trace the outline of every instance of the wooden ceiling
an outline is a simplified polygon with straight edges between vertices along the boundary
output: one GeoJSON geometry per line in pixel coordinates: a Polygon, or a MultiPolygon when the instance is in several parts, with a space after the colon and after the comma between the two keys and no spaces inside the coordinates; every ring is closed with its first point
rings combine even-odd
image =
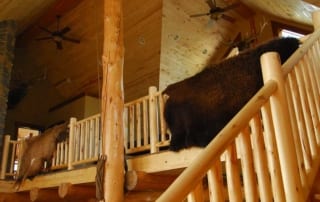
{"type": "MultiPolygon", "coordinates": [[[[281,0],[277,1],[271,0],[242,0],[246,5],[258,12],[262,12],[268,15],[272,18],[276,20],[281,21],[287,24],[291,24],[295,25],[298,24],[301,26],[308,26],[312,23],[311,19],[311,12],[318,8],[311,4],[306,2],[311,2],[313,3],[318,1],[306,0],[305,1],[299,0],[281,0]]],[[[318,3],[319,5],[319,0],[318,3]]]]}
{"type": "MultiPolygon", "coordinates": [[[[18,28],[17,33],[18,37],[16,57],[14,67],[16,72],[13,79],[33,83],[40,79],[48,81],[52,87],[58,90],[66,100],[80,94],[90,94],[98,96],[100,90],[101,58],[103,39],[103,0],[25,0],[23,4],[18,0],[1,0],[0,5],[0,20],[13,19],[17,21],[18,28]],[[67,35],[81,40],[80,44],[63,42],[63,50],[57,50],[53,41],[35,41],[34,38],[46,36],[46,33],[39,29],[38,24],[53,31],[56,27],[55,18],[57,14],[61,15],[61,27],[68,26],[72,29],[67,35]]],[[[126,51],[125,56],[125,88],[128,92],[128,100],[147,94],[148,85],[156,85],[163,88],[171,82],[179,80],[200,70],[215,55],[223,52],[221,48],[221,34],[231,40],[244,23],[233,24],[225,21],[209,22],[208,17],[190,18],[190,15],[203,12],[208,12],[208,6],[204,0],[143,0],[129,1],[123,0],[126,51]],[[190,66],[196,67],[191,69],[186,68],[190,66]]],[[[241,7],[227,13],[242,23],[252,15],[258,14],[267,16],[272,20],[310,30],[311,26],[311,12],[317,8],[299,0],[241,0],[241,7]]],[[[225,6],[239,1],[231,0],[217,0],[218,5],[225,6]]]]}

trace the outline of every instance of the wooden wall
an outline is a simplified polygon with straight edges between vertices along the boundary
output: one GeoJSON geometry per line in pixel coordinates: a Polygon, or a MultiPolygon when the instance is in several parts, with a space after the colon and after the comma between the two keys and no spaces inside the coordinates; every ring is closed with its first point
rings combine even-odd
{"type": "MultiPolygon", "coordinates": [[[[164,89],[168,85],[189,77],[202,70],[207,64],[217,62],[223,58],[226,53],[230,48],[226,42],[232,42],[239,33],[244,37],[251,34],[250,20],[252,19],[258,32],[261,24],[265,21],[269,23],[263,33],[259,37],[258,43],[271,38],[272,34],[269,19],[255,13],[243,5],[241,5],[234,10],[226,12],[226,14],[235,18],[234,22],[227,21],[223,19],[213,20],[208,16],[193,18],[189,15],[208,12],[209,6],[203,1],[202,3],[196,0],[163,0],[163,7],[162,29],[161,48],[160,75],[160,89],[164,89]]],[[[220,7],[224,7],[223,2],[217,1],[220,7]]]]}
{"type": "Polygon", "coordinates": [[[0,3],[1,12],[0,13],[0,20],[7,19],[15,20],[18,24],[17,31],[19,34],[23,31],[38,18],[41,16],[42,12],[50,7],[57,0],[45,0],[47,1],[39,0],[24,0],[23,3],[19,1],[5,0],[1,0],[0,3]]]}
{"type": "Polygon", "coordinates": [[[27,94],[19,104],[13,109],[8,111],[7,115],[5,132],[11,134],[15,132],[15,122],[21,122],[43,126],[50,125],[49,109],[54,106],[81,94],[85,94],[99,96],[99,77],[101,70],[101,60],[103,33],[102,18],[103,10],[102,1],[98,0],[83,0],[78,6],[63,15],[60,22],[60,27],[70,26],[71,30],[66,36],[77,38],[81,40],[80,44],[75,44],[63,41],[63,50],[57,50],[55,44],[52,40],[44,41],[36,41],[35,39],[39,37],[48,36],[48,33],[41,31],[37,26],[39,25],[44,26],[53,31],[56,29],[56,22],[49,26],[48,25],[36,24],[36,29],[32,29],[33,33],[27,31],[18,37],[16,47],[12,81],[20,81],[27,84],[27,94]]]}
{"type": "Polygon", "coordinates": [[[61,16],[60,23],[60,28],[67,26],[72,29],[65,35],[72,38],[80,39],[80,44],[76,44],[65,41],[62,42],[63,50],[58,50],[53,40],[37,41],[36,38],[48,36],[49,34],[39,29],[37,26],[43,26],[52,31],[56,30],[57,25],[55,20],[51,25],[36,24],[36,32],[31,35],[28,31],[19,37],[17,43],[17,47],[24,55],[19,55],[15,68],[29,74],[24,75],[24,79],[34,81],[42,77],[40,76],[46,74],[45,80],[49,81],[53,87],[57,89],[64,98],[69,99],[83,93],[98,95],[98,81],[102,66],[101,62],[103,35],[103,21],[102,17],[103,11],[102,1],[98,0],[82,0],[75,8],[61,16]]]}
{"type": "MultiPolygon", "coordinates": [[[[221,19],[215,21],[206,16],[198,18],[189,18],[193,14],[208,12],[209,8],[205,1],[191,0],[138,0],[130,1],[123,1],[124,19],[124,39],[125,47],[124,70],[124,94],[126,102],[146,95],[149,86],[155,86],[162,90],[169,84],[193,75],[202,69],[209,63],[219,61],[230,47],[222,42],[234,40],[240,32],[244,35],[250,32],[249,19],[254,16],[257,29],[264,18],[242,5],[236,9],[225,13],[236,19],[234,23],[221,19]]],[[[48,36],[41,30],[33,34],[27,32],[18,37],[14,70],[16,79],[28,82],[28,90],[34,92],[16,109],[8,112],[8,122],[23,121],[46,125],[48,109],[64,101],[75,97],[81,94],[85,94],[100,97],[102,68],[101,59],[103,39],[103,1],[97,0],[82,0],[77,6],[70,11],[63,14],[60,27],[70,26],[71,30],[67,36],[81,39],[80,45],[67,42],[63,42],[63,50],[57,50],[53,41],[35,41],[37,37],[48,36]],[[41,106],[36,109],[31,107],[31,103],[34,106],[41,106]]],[[[270,27],[262,33],[263,38],[269,38],[270,27]]],[[[218,0],[217,3],[222,7],[226,6],[226,1],[218,0]]],[[[48,28],[53,31],[57,25],[53,23],[48,28]]]]}
{"type": "Polygon", "coordinates": [[[48,112],[50,108],[63,100],[63,97],[61,97],[56,89],[52,88],[50,84],[46,81],[40,81],[28,89],[28,94],[24,98],[22,102],[18,104],[15,108],[7,111],[6,121],[5,134],[10,134],[15,136],[16,128],[16,123],[22,123],[40,126],[44,127],[48,124],[47,121],[48,112]]]}
{"type": "Polygon", "coordinates": [[[147,94],[149,86],[158,86],[159,82],[160,52],[161,47],[162,11],[162,0],[136,0],[132,1],[128,0],[123,2],[124,18],[124,38],[125,48],[124,71],[124,79],[125,101],[129,101],[138,98],[147,94]]]}
{"type": "Polygon", "coordinates": [[[51,110],[48,114],[46,123],[50,125],[58,122],[63,120],[68,122],[69,121],[71,117],[77,118],[79,120],[83,119],[101,112],[101,104],[98,98],[97,98],[90,96],[84,95],[70,102],[66,103],[51,110]]]}

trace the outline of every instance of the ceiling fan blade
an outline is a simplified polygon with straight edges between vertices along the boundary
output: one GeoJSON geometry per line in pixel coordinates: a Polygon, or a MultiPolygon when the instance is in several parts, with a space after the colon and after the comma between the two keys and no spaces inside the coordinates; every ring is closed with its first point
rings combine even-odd
{"type": "Polygon", "coordinates": [[[63,49],[62,44],[62,42],[60,41],[56,41],[55,40],[57,49],[62,50],[63,49]]]}
{"type": "Polygon", "coordinates": [[[80,43],[80,40],[67,37],[63,36],[61,38],[64,40],[69,41],[75,43],[80,43]]]}
{"type": "Polygon", "coordinates": [[[232,17],[224,14],[222,14],[221,17],[223,19],[230,22],[230,23],[234,23],[236,21],[235,18],[232,17]]]}
{"type": "Polygon", "coordinates": [[[45,40],[52,39],[52,37],[50,36],[46,37],[41,37],[34,39],[37,40],[45,40]]]}
{"type": "Polygon", "coordinates": [[[70,27],[64,27],[60,32],[61,36],[62,35],[70,31],[71,30],[70,27]]]}
{"type": "Polygon", "coordinates": [[[216,6],[215,0],[214,1],[212,0],[206,0],[206,2],[209,6],[211,8],[215,8],[216,6]]]}
{"type": "Polygon", "coordinates": [[[41,26],[39,26],[39,28],[48,33],[52,34],[52,32],[46,28],[41,26]]]}
{"type": "Polygon", "coordinates": [[[195,14],[189,16],[191,17],[198,17],[211,15],[210,11],[209,13],[195,14]]]}

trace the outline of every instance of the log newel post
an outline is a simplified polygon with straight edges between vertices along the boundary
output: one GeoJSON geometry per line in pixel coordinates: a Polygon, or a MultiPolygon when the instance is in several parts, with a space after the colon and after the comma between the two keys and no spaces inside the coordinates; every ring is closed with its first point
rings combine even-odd
{"type": "Polygon", "coordinates": [[[75,127],[77,120],[76,118],[72,117],[71,119],[70,117],[69,130],[69,137],[68,148],[69,146],[68,151],[68,163],[67,161],[68,166],[68,170],[72,170],[73,168],[73,167],[72,163],[74,159],[73,160],[74,154],[74,141],[75,127]]]}
{"type": "Polygon", "coordinates": [[[296,202],[303,201],[303,192],[301,183],[299,173],[297,158],[293,139],[292,130],[289,119],[290,118],[289,111],[286,98],[284,78],[281,69],[281,64],[280,59],[278,54],[274,52],[264,53],[261,58],[261,62],[263,78],[264,82],[271,80],[275,81],[278,86],[277,91],[270,97],[270,101],[271,111],[275,132],[276,143],[278,150],[280,162],[280,167],[283,179],[284,189],[285,193],[286,201],[296,202]]]}
{"type": "Polygon", "coordinates": [[[1,169],[0,174],[0,178],[1,180],[5,179],[5,175],[7,167],[8,157],[9,149],[10,139],[10,135],[5,135],[4,140],[3,151],[2,156],[1,169]]]}
{"type": "Polygon", "coordinates": [[[101,120],[102,126],[102,155],[108,157],[104,164],[104,173],[105,173],[103,181],[104,198],[105,202],[123,201],[124,173],[124,142],[123,115],[124,111],[123,88],[123,66],[124,52],[123,37],[122,14],[122,1],[114,0],[104,0],[104,34],[103,53],[102,57],[103,61],[103,70],[101,120]]]}
{"type": "Polygon", "coordinates": [[[149,121],[150,129],[149,127],[150,133],[150,153],[154,153],[158,151],[157,145],[156,145],[158,142],[157,120],[156,105],[157,105],[155,93],[157,92],[157,88],[153,86],[152,85],[149,89],[149,121]]]}
{"type": "Polygon", "coordinates": [[[320,27],[320,11],[318,10],[312,13],[312,19],[314,30],[318,30],[320,27]]]}

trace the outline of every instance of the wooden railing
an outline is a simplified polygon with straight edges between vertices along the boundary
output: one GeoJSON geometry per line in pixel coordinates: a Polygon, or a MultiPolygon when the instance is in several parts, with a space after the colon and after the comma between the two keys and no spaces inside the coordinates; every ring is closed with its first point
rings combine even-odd
{"type": "Polygon", "coordinates": [[[320,157],[320,73],[320,30],[316,30],[305,42],[288,60],[282,67],[277,53],[267,53],[260,57],[265,84],[262,88],[222,130],[165,192],[158,198],[158,202],[181,201],[186,198],[190,201],[202,201],[206,198],[211,201],[292,201],[307,201],[311,188],[319,169],[320,157]]]}
{"type": "Polygon", "coordinates": [[[164,118],[163,119],[164,101],[161,92],[157,92],[157,89],[154,87],[149,87],[149,95],[136,100],[129,103],[125,104],[125,121],[124,119],[125,127],[125,147],[128,155],[129,154],[145,151],[150,151],[150,153],[154,153],[158,151],[162,147],[168,146],[170,137],[167,133],[167,130],[164,118]]]}
{"type": "MultiPolygon", "coordinates": [[[[154,153],[159,151],[161,147],[165,147],[169,145],[169,141],[170,137],[167,133],[166,125],[163,117],[164,101],[161,92],[157,92],[156,87],[149,87],[149,95],[130,102],[125,104],[124,115],[125,130],[124,147],[127,155],[132,155],[136,153],[154,153]]],[[[101,137],[101,118],[100,114],[98,114],[78,121],[75,117],[70,119],[69,128],[70,130],[68,139],[65,141],[57,144],[57,148],[52,159],[52,165],[51,169],[55,170],[60,169],[68,169],[70,170],[79,165],[86,165],[96,162],[101,151],[102,144],[101,137]]],[[[23,142],[10,140],[10,136],[7,135],[4,142],[3,157],[0,176],[0,179],[5,179],[6,176],[15,176],[17,173],[17,167],[19,164],[18,153],[19,155],[18,146],[23,142]]]]}
{"type": "Polygon", "coordinates": [[[95,162],[98,160],[98,156],[100,153],[102,144],[101,139],[101,118],[100,113],[96,115],[92,116],[82,120],[77,121],[75,118],[71,118],[70,121],[69,145],[68,162],[68,169],[72,169],[75,165],[85,164],[95,162]]]}
{"type": "Polygon", "coordinates": [[[18,161],[19,163],[22,147],[22,142],[20,141],[10,140],[10,135],[5,135],[4,142],[1,166],[0,179],[5,179],[6,176],[15,177],[16,173],[17,175],[18,165],[18,161]]]}

